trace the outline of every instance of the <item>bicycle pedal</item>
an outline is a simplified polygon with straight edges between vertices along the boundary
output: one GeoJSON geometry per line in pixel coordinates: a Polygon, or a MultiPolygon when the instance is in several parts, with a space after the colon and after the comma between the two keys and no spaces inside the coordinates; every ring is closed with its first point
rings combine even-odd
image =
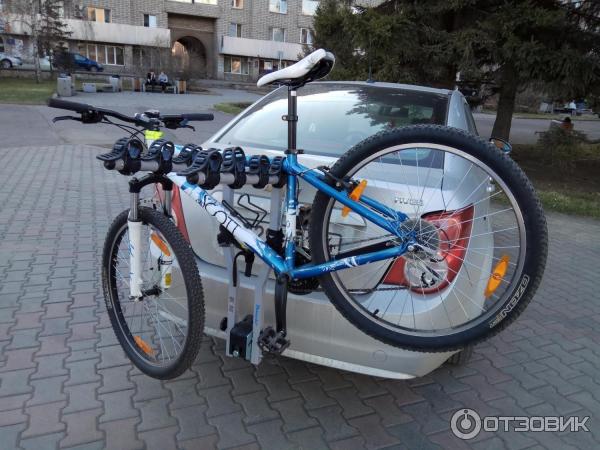
{"type": "Polygon", "coordinates": [[[276,332],[273,328],[269,326],[262,330],[259,336],[258,341],[258,345],[260,349],[264,352],[268,353],[279,354],[283,353],[290,345],[290,340],[286,338],[286,333],[283,331],[276,332]]]}

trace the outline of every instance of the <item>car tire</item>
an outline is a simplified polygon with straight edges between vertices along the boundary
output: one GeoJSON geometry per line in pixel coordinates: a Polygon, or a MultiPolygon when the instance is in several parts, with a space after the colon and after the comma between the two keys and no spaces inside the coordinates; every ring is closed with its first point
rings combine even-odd
{"type": "Polygon", "coordinates": [[[3,69],[9,69],[13,67],[11,60],[5,59],[1,61],[0,62],[0,67],[3,69]]]}
{"type": "Polygon", "coordinates": [[[473,354],[474,346],[467,346],[447,359],[447,364],[455,366],[462,366],[469,362],[473,354]]]}

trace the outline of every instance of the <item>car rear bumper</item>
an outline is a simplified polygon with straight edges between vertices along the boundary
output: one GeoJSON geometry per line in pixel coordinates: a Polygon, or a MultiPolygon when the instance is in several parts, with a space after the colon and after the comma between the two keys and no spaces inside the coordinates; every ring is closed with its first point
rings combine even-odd
{"type": "MultiPolygon", "coordinates": [[[[425,375],[443,364],[453,352],[439,353],[418,353],[391,347],[372,338],[351,325],[332,305],[322,293],[315,293],[303,296],[289,294],[287,310],[288,335],[291,341],[291,346],[283,355],[293,358],[340,369],[374,376],[398,379],[412,378],[425,375]]],[[[226,316],[227,298],[227,287],[231,278],[225,269],[205,262],[197,258],[198,267],[201,273],[206,307],[205,333],[225,339],[225,335],[219,328],[220,321],[226,316]]],[[[247,279],[241,276],[238,302],[239,320],[252,312],[253,306],[254,285],[247,279]]],[[[273,280],[269,280],[263,305],[266,325],[275,323],[273,300],[274,284],[273,280]]]]}

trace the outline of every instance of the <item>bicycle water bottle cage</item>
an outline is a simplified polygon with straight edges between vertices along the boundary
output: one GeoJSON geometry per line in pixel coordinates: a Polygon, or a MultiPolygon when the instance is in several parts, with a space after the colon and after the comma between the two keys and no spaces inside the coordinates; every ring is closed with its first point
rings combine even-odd
{"type": "Polygon", "coordinates": [[[164,173],[170,173],[172,166],[172,158],[175,148],[173,143],[164,139],[158,139],[153,142],[146,154],[141,157],[141,161],[157,161],[159,165],[157,172],[164,173]]]}
{"type": "Polygon", "coordinates": [[[264,155],[254,155],[250,158],[249,165],[248,174],[258,175],[259,179],[258,183],[252,185],[259,190],[263,188],[269,183],[269,174],[270,162],[268,157],[264,155]]]}
{"type": "Polygon", "coordinates": [[[196,155],[199,151],[202,151],[202,147],[190,143],[185,145],[181,150],[177,156],[173,157],[172,162],[179,165],[182,164],[191,165],[196,155]]]}
{"type": "Polygon", "coordinates": [[[192,184],[197,184],[204,189],[212,189],[218,185],[220,181],[220,169],[222,161],[222,156],[218,149],[209,149],[207,150],[203,150],[197,153],[192,164],[188,169],[178,172],[176,175],[185,176],[188,182],[192,184]],[[199,175],[200,173],[204,174],[204,179],[202,183],[199,183],[200,179],[199,175]]]}
{"type": "Polygon", "coordinates": [[[123,168],[118,171],[124,175],[130,175],[136,172],[140,169],[140,157],[143,151],[144,147],[143,143],[137,138],[122,138],[116,141],[111,152],[95,156],[96,158],[104,163],[104,167],[109,170],[114,170],[118,161],[123,160],[123,168]]]}
{"type": "Polygon", "coordinates": [[[283,164],[286,158],[281,156],[277,156],[272,159],[270,163],[269,174],[269,178],[273,177],[277,177],[278,181],[272,184],[274,188],[281,188],[285,185],[287,181],[287,177],[283,170],[283,164]]]}
{"type": "Polygon", "coordinates": [[[228,148],[224,150],[222,155],[223,159],[221,167],[221,173],[228,173],[234,175],[234,182],[228,185],[233,189],[238,189],[244,186],[246,182],[246,174],[245,170],[246,162],[246,158],[243,151],[239,146],[234,148],[228,148]]]}

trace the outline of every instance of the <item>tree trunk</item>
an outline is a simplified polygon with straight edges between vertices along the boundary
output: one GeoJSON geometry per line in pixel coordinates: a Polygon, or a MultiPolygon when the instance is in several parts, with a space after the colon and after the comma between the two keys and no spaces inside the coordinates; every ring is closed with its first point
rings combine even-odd
{"type": "Polygon", "coordinates": [[[31,34],[33,55],[33,59],[35,71],[36,84],[41,82],[41,69],[39,59],[39,14],[40,12],[38,8],[39,4],[35,0],[31,2],[31,34]]]}
{"type": "Polygon", "coordinates": [[[509,140],[512,118],[514,110],[517,90],[518,86],[518,80],[516,71],[513,65],[509,63],[504,66],[502,70],[501,82],[497,112],[491,136],[505,140],[509,140]]]}

